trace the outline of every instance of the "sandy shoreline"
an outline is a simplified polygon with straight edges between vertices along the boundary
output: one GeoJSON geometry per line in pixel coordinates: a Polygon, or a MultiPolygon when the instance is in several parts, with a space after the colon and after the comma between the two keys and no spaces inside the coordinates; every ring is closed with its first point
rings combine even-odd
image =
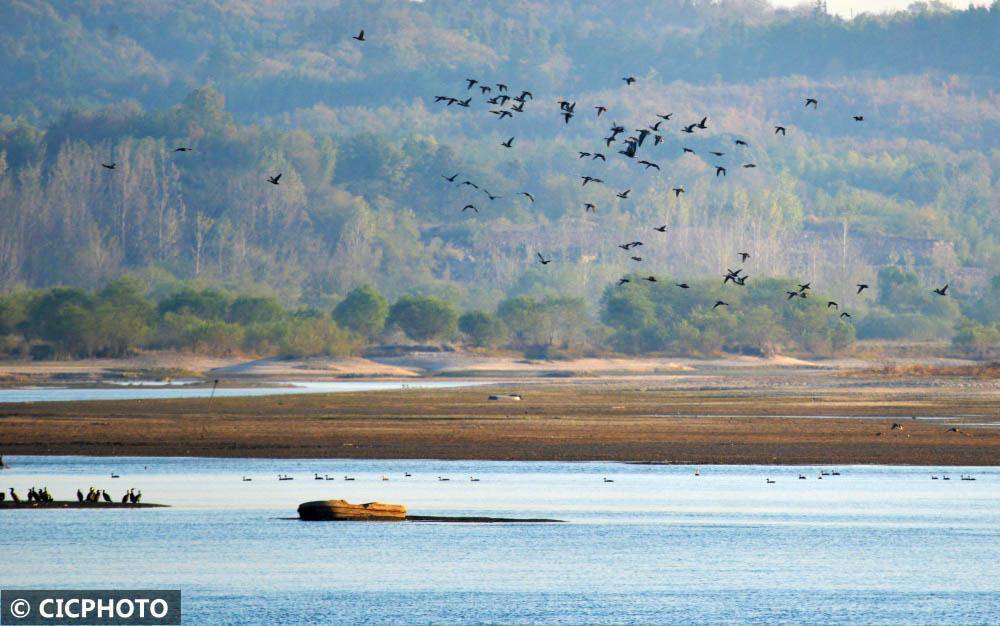
{"type": "Polygon", "coordinates": [[[0,405],[0,454],[41,454],[303,458],[414,458],[516,460],[601,460],[651,463],[1000,465],[1000,383],[994,378],[904,378],[797,369],[777,371],[759,370],[561,381],[533,380],[530,385],[508,380],[488,387],[244,398],[12,404],[0,405]],[[489,401],[489,394],[522,393],[523,401],[489,401]]]}

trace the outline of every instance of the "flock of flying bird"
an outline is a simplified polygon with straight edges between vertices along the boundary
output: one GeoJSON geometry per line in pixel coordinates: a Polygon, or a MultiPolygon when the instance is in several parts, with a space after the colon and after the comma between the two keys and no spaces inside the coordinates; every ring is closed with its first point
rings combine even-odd
{"type": "MultiPolygon", "coordinates": [[[[522,89],[516,97],[506,83],[487,84],[475,78],[465,78],[466,97],[436,95],[434,101],[449,106],[470,108],[474,96],[467,94],[477,88],[487,104],[492,105],[489,112],[502,120],[524,112],[524,106],[534,98],[530,91],[522,89]]],[[[616,152],[647,170],[661,171],[660,165],[648,158],[640,158],[639,150],[648,145],[647,140],[651,138],[653,147],[665,143],[667,130],[663,125],[671,121],[674,113],[656,114],[656,121],[646,127],[634,129],[634,134],[628,134],[625,127],[617,123],[612,123],[608,136],[603,138],[604,147],[610,149],[618,142],[620,149],[616,152]]],[[[501,198],[470,180],[457,181],[460,174],[441,175],[447,182],[460,187],[466,186],[483,191],[491,201],[501,198]]],[[[559,115],[566,125],[577,115],[577,101],[557,100],[559,115]]],[[[727,269],[722,283],[745,287],[748,276],[743,268],[727,269]]],[[[679,132],[689,135],[708,129],[708,115],[698,121],[680,126],[679,132]]],[[[616,246],[629,254],[632,261],[640,262],[644,259],[635,252],[637,248],[646,244],[642,241],[634,240],[616,246]]],[[[807,282],[786,293],[786,300],[807,298],[812,285],[807,282]]],[[[578,151],[578,159],[590,162],[600,161],[606,163],[608,158],[605,153],[594,151],[578,151]]],[[[581,187],[606,184],[604,179],[584,173],[581,177],[581,187]]],[[[841,310],[838,301],[827,301],[827,308],[838,312],[840,318],[851,318],[850,313],[841,310]]],[[[728,176],[728,169],[723,165],[715,164],[715,178],[728,176]]],[[[810,97],[805,100],[804,107],[816,110],[819,106],[819,99],[810,97]]],[[[743,139],[734,139],[735,151],[750,147],[749,142],[743,139]]],[[[773,130],[775,135],[787,136],[788,126],[774,125],[773,130]]],[[[553,262],[541,252],[536,252],[537,262],[544,266],[553,262]]],[[[598,119],[608,112],[608,106],[593,105],[598,119]]],[[[675,186],[670,189],[677,199],[687,191],[683,186],[675,186]]],[[[597,205],[589,200],[583,204],[584,212],[596,212],[597,205]]],[[[632,189],[626,189],[615,194],[620,200],[629,200],[632,189]]],[[[499,144],[506,149],[513,148],[516,136],[512,136],[499,144]]],[[[470,202],[461,208],[463,212],[471,210],[478,213],[480,208],[470,202]]],[[[750,253],[741,251],[736,254],[744,265],[749,259],[750,253]]],[[[627,88],[639,80],[633,76],[622,77],[627,88]]],[[[856,294],[861,294],[870,285],[859,281],[856,294]]],[[[946,296],[948,285],[932,291],[939,296],[946,296]]],[[[741,164],[743,169],[753,169],[758,166],[750,160],[741,164]]],[[[717,300],[711,309],[730,306],[726,301],[717,300]]],[[[708,153],[717,159],[725,156],[725,152],[714,150],[708,153]]],[[[696,154],[694,149],[682,146],[682,155],[696,154]]],[[[656,232],[665,233],[668,228],[667,224],[653,227],[656,232]]],[[[658,282],[656,276],[650,275],[640,279],[653,283],[658,282]]],[[[618,280],[618,286],[632,282],[631,278],[623,277],[618,280]]],[[[532,202],[536,199],[529,191],[519,192],[532,202]]],[[[860,123],[865,121],[864,115],[853,115],[853,121],[860,123]]],[[[675,283],[676,287],[683,289],[692,288],[686,283],[675,283]]]]}
{"type": "MultiPolygon", "coordinates": [[[[433,102],[464,108],[471,108],[475,88],[490,107],[488,112],[502,120],[522,114],[527,103],[535,99],[529,90],[511,91],[506,83],[487,83],[474,78],[465,78],[465,97],[436,95],[433,102]]],[[[639,152],[651,136],[653,146],[658,146],[666,141],[666,129],[663,124],[672,120],[673,113],[656,114],[657,120],[647,127],[634,129],[635,134],[627,134],[625,127],[613,122],[608,136],[603,138],[604,146],[609,149],[617,142],[623,145],[616,152],[647,170],[660,171],[660,166],[647,158],[639,158],[639,152]],[[623,133],[628,135],[623,139],[618,139],[623,133]]],[[[447,182],[458,187],[469,187],[483,192],[491,202],[502,198],[469,179],[457,182],[459,172],[448,176],[441,174],[447,182]]],[[[567,125],[577,114],[577,102],[563,99],[558,101],[558,114],[567,125]]],[[[743,268],[727,269],[722,282],[744,287],[749,276],[743,268]]],[[[699,121],[680,126],[679,132],[689,135],[708,129],[708,116],[704,116],[699,121]]],[[[787,302],[796,298],[806,299],[812,285],[807,282],[785,292],[787,302]]],[[[640,262],[644,259],[635,253],[635,249],[646,244],[642,241],[637,240],[617,245],[629,254],[632,261],[640,262]]],[[[607,156],[602,152],[578,151],[578,158],[607,163],[607,156]]],[[[603,179],[587,174],[579,176],[583,187],[606,184],[603,179]]],[[[839,312],[840,318],[850,318],[851,314],[841,310],[838,302],[828,300],[827,307],[839,312]]],[[[813,97],[805,98],[804,107],[818,110],[819,100],[813,97]]],[[[715,164],[715,178],[729,176],[726,166],[715,164]]],[[[773,135],[787,136],[788,128],[783,125],[773,125],[773,135]]],[[[513,149],[517,137],[513,135],[499,144],[506,149],[513,149]]],[[[552,263],[553,258],[546,258],[540,251],[536,253],[538,263],[544,266],[552,263]]],[[[608,112],[608,107],[599,104],[593,106],[598,119],[608,112]]],[[[735,150],[749,148],[750,143],[743,139],[734,139],[735,150]]],[[[278,186],[282,176],[280,172],[267,178],[268,183],[278,186]]],[[[597,212],[597,205],[591,201],[583,204],[584,212],[597,212]]],[[[615,194],[620,200],[628,200],[632,189],[626,189],[615,194]]],[[[670,188],[677,199],[686,192],[682,185],[670,188]]],[[[621,79],[628,88],[639,80],[633,76],[626,76],[621,79]]],[[[461,210],[479,213],[479,209],[474,203],[466,203],[461,210]]],[[[939,296],[946,296],[949,285],[931,290],[939,296]]],[[[518,193],[534,204],[535,196],[526,190],[518,193]]],[[[741,251],[736,254],[745,265],[751,255],[741,251]]],[[[353,39],[359,42],[366,42],[365,31],[361,30],[353,39]]],[[[722,158],[727,153],[714,149],[708,153],[716,158],[722,158]]],[[[726,301],[717,300],[711,309],[730,306],[726,301]]],[[[857,283],[857,296],[870,286],[865,283],[857,283]]],[[[172,152],[179,153],[191,151],[190,147],[178,146],[172,152]]],[[[696,154],[695,150],[682,146],[682,155],[696,154]]],[[[753,169],[757,167],[754,162],[744,162],[742,169],[753,169]]],[[[653,283],[658,282],[656,276],[650,275],[640,279],[653,283]]],[[[665,234],[668,225],[660,225],[652,229],[665,234]]],[[[106,169],[115,170],[116,163],[100,163],[106,169]]],[[[858,123],[866,121],[863,115],[853,115],[853,120],[858,123]]],[[[618,280],[618,286],[631,282],[631,278],[623,277],[618,280]]],[[[682,282],[674,285],[679,288],[689,289],[690,285],[682,282]]]]}

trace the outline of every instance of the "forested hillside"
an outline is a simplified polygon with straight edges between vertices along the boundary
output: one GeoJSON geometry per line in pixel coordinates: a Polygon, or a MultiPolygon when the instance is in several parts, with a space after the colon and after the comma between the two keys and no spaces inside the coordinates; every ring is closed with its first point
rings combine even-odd
{"type": "Polygon", "coordinates": [[[121,353],[115,340],[68,343],[29,325],[32,310],[58,284],[85,290],[53,295],[98,316],[110,281],[130,274],[146,331],[127,345],[192,346],[177,324],[213,323],[240,326],[222,350],[298,352],[308,340],[255,339],[251,326],[322,317],[325,352],[348,352],[375,338],[332,313],[350,291],[368,284],[396,305],[408,295],[431,296],[453,307],[455,320],[417,340],[463,336],[474,343],[646,352],[712,352],[724,349],[836,351],[858,338],[953,338],[986,353],[998,348],[996,265],[1000,264],[1000,79],[1000,4],[956,12],[921,3],[902,13],[842,20],[810,8],[780,12],[757,0],[635,2],[295,1],[136,2],[14,0],[5,7],[0,34],[0,295],[0,333],[18,333],[17,351],[34,340],[50,341],[67,354],[121,353]],[[657,144],[643,147],[644,168],[603,140],[615,122],[626,130],[619,138],[659,122],[657,144]],[[208,289],[226,300],[210,315],[162,308],[167,299],[208,289]],[[532,92],[514,116],[491,115],[499,84],[532,92]],[[268,299],[268,319],[242,322],[228,309],[242,296],[268,299]],[[784,290],[807,282],[824,295],[807,304],[785,300],[784,290]],[[737,264],[752,277],[743,290],[721,280],[737,264]],[[484,312],[465,326],[490,336],[487,342],[456,323],[461,310],[484,312]],[[578,320],[579,335],[557,327],[560,315],[578,320]],[[645,240],[640,254],[623,253],[618,243],[645,240]],[[564,121],[559,100],[577,103],[572,120],[564,121]],[[707,129],[685,134],[681,128],[708,116],[707,129]],[[580,186],[583,175],[598,177],[608,184],[580,186]],[[947,301],[929,291],[948,283],[947,301]],[[703,288],[669,293],[680,282],[703,288]],[[606,152],[606,162],[578,155],[606,152]]]}

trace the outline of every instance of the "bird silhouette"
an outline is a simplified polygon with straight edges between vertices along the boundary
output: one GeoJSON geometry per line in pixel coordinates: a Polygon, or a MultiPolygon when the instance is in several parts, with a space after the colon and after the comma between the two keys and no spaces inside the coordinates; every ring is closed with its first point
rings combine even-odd
{"type": "Polygon", "coordinates": [[[673,114],[674,113],[669,113],[665,115],[657,114],[656,116],[661,119],[664,120],[670,120],[673,114]]]}
{"type": "Polygon", "coordinates": [[[595,160],[599,159],[606,162],[606,158],[604,154],[600,153],[594,153],[591,158],[591,160],[595,160]]]}
{"type": "Polygon", "coordinates": [[[949,285],[947,284],[940,288],[936,288],[932,290],[933,292],[934,293],[940,296],[946,296],[949,285]]]}
{"type": "Polygon", "coordinates": [[[721,300],[717,300],[713,306],[712,308],[713,310],[721,306],[729,306],[729,304],[721,300]]]}
{"type": "Polygon", "coordinates": [[[726,172],[727,172],[726,168],[721,166],[716,166],[716,177],[720,176],[726,176],[726,172]]]}
{"type": "Polygon", "coordinates": [[[744,164],[742,167],[746,169],[752,169],[758,167],[753,163],[746,163],[748,164],[744,164]]]}
{"type": "Polygon", "coordinates": [[[775,126],[774,129],[774,134],[779,134],[779,133],[784,136],[786,135],[786,128],[782,126],[775,126]]]}
{"type": "Polygon", "coordinates": [[[627,199],[631,189],[626,189],[625,191],[617,193],[617,197],[623,199],[627,199]]]}
{"type": "Polygon", "coordinates": [[[725,153],[713,151],[710,151],[710,155],[711,154],[718,157],[724,156],[725,153]]]}
{"type": "Polygon", "coordinates": [[[471,204],[467,204],[462,208],[462,212],[464,212],[470,209],[477,213],[479,213],[479,212],[478,208],[471,204]]]}
{"type": "Polygon", "coordinates": [[[682,187],[676,187],[671,190],[675,193],[675,198],[679,197],[681,194],[685,193],[685,189],[682,187]]]}
{"type": "Polygon", "coordinates": [[[656,276],[648,276],[643,279],[649,282],[657,282],[657,279],[654,277],[656,276]]]}
{"type": "Polygon", "coordinates": [[[814,109],[818,108],[818,100],[814,98],[807,98],[805,101],[805,107],[810,107],[808,106],[812,105],[814,109]]]}
{"type": "Polygon", "coordinates": [[[849,313],[845,312],[841,312],[839,316],[841,318],[851,318],[851,316],[849,313]]]}
{"type": "Polygon", "coordinates": [[[484,85],[480,85],[481,95],[492,92],[492,87],[484,85]]]}
{"type": "Polygon", "coordinates": [[[449,182],[454,183],[456,179],[459,174],[457,173],[456,173],[450,177],[445,176],[441,174],[442,178],[443,178],[449,182]]]}
{"type": "Polygon", "coordinates": [[[551,263],[552,259],[545,259],[543,255],[539,252],[536,253],[536,254],[540,263],[543,265],[547,265],[547,264],[551,263]]]}
{"type": "Polygon", "coordinates": [[[637,164],[644,165],[647,170],[652,167],[659,171],[661,167],[657,164],[649,161],[644,160],[640,160],[637,164]]]}
{"type": "Polygon", "coordinates": [[[629,86],[636,82],[636,78],[632,76],[626,76],[628,77],[623,77],[622,80],[629,86]]]}
{"type": "Polygon", "coordinates": [[[596,212],[596,207],[594,204],[590,203],[584,203],[585,211],[594,212],[596,212]]]}
{"type": "Polygon", "coordinates": [[[750,253],[744,252],[739,252],[738,255],[741,259],[741,262],[745,263],[750,257],[750,253]]]}
{"type": "Polygon", "coordinates": [[[520,194],[525,196],[533,203],[535,200],[532,194],[528,192],[520,192],[520,194]]]}
{"type": "Polygon", "coordinates": [[[864,120],[864,116],[862,115],[857,115],[853,116],[854,121],[859,122],[863,122],[864,120]]]}
{"type": "Polygon", "coordinates": [[[500,196],[491,194],[491,193],[484,189],[484,192],[488,197],[491,201],[503,198],[500,196]]]}
{"type": "Polygon", "coordinates": [[[626,278],[623,277],[618,280],[618,286],[631,282],[630,279],[626,278]]]}
{"type": "Polygon", "coordinates": [[[735,145],[736,145],[748,147],[749,146],[748,142],[745,141],[740,139],[738,139],[734,141],[735,145]]]}
{"type": "Polygon", "coordinates": [[[603,106],[595,106],[594,108],[596,109],[597,113],[597,117],[599,117],[608,110],[607,109],[607,108],[603,106]]]}
{"type": "Polygon", "coordinates": [[[512,111],[515,111],[521,113],[524,111],[524,103],[522,102],[517,105],[513,105],[511,108],[512,111]]]}
{"type": "Polygon", "coordinates": [[[512,148],[512,147],[515,137],[511,136],[507,141],[503,142],[501,142],[501,145],[507,148],[512,148]]]}
{"type": "Polygon", "coordinates": [[[191,151],[192,149],[188,147],[186,147],[180,146],[182,147],[177,147],[172,151],[175,152],[184,152],[191,151]]]}
{"type": "Polygon", "coordinates": [[[786,291],[787,296],[786,300],[790,300],[795,297],[805,297],[804,293],[796,291],[786,291]]]}
{"type": "Polygon", "coordinates": [[[494,114],[499,116],[498,119],[503,119],[506,117],[511,117],[514,115],[510,111],[506,110],[491,110],[490,113],[494,114]]]}
{"type": "Polygon", "coordinates": [[[679,283],[674,286],[676,286],[683,289],[688,289],[691,287],[686,283],[679,283]]]}
{"type": "Polygon", "coordinates": [[[682,127],[681,132],[683,132],[688,134],[692,134],[696,131],[693,130],[697,127],[697,124],[690,124],[690,125],[682,127]]]}
{"type": "Polygon", "coordinates": [[[827,304],[827,308],[833,308],[839,310],[839,305],[837,302],[833,301],[828,301],[827,304]]]}
{"type": "Polygon", "coordinates": [[[270,176],[267,178],[268,182],[274,185],[279,185],[280,183],[279,182],[283,174],[281,173],[280,173],[275,176],[270,176]]]}
{"type": "Polygon", "coordinates": [[[466,78],[468,79],[465,79],[467,83],[467,90],[471,90],[472,87],[476,85],[479,81],[476,79],[466,78]]]}
{"type": "Polygon", "coordinates": [[[592,156],[592,153],[588,152],[580,151],[578,151],[578,158],[583,158],[592,156]]]}
{"type": "Polygon", "coordinates": [[[466,180],[459,186],[470,186],[476,189],[479,189],[479,186],[472,182],[468,180],[466,180]]]}
{"type": "Polygon", "coordinates": [[[357,36],[353,36],[353,39],[360,41],[366,41],[365,36],[365,31],[362,29],[357,36]]]}
{"type": "Polygon", "coordinates": [[[700,129],[707,129],[707,116],[703,117],[701,121],[694,125],[695,126],[700,129]]]}
{"type": "Polygon", "coordinates": [[[101,165],[103,167],[110,170],[114,170],[115,169],[117,164],[114,162],[107,164],[102,162],[101,165]]]}
{"type": "Polygon", "coordinates": [[[603,183],[604,181],[600,179],[588,176],[583,176],[581,177],[583,181],[582,186],[587,186],[585,185],[589,182],[598,183],[603,183]]]}
{"type": "Polygon", "coordinates": [[[655,230],[662,233],[666,231],[668,227],[666,226],[668,225],[661,225],[663,226],[654,227],[654,231],[655,230]]]}
{"type": "Polygon", "coordinates": [[[696,153],[693,149],[692,149],[685,147],[683,149],[683,153],[697,154],[696,153]]]}
{"type": "Polygon", "coordinates": [[[811,289],[811,283],[807,283],[803,284],[799,284],[798,287],[800,292],[803,292],[807,290],[811,289]]]}
{"type": "Polygon", "coordinates": [[[500,83],[495,83],[496,86],[500,92],[505,92],[508,90],[508,86],[506,84],[500,83]]]}
{"type": "Polygon", "coordinates": [[[640,262],[643,260],[642,257],[637,256],[633,256],[632,255],[631,260],[635,261],[640,262]]]}
{"type": "Polygon", "coordinates": [[[862,284],[860,283],[855,285],[859,288],[857,289],[856,295],[861,293],[864,289],[869,288],[869,284],[862,284]]]}

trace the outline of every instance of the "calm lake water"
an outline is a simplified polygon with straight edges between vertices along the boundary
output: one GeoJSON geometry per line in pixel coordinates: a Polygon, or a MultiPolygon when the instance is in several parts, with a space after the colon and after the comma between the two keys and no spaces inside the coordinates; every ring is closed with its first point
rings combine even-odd
{"type": "Polygon", "coordinates": [[[93,485],[119,497],[129,486],[142,490],[145,501],[173,504],[174,508],[118,511],[0,511],[0,587],[182,588],[186,624],[467,623],[565,623],[1000,624],[1000,468],[839,467],[841,475],[818,478],[822,467],[699,467],[626,465],[603,463],[571,463],[147,458],[7,457],[12,469],[0,471],[0,489],[46,485],[60,499],[93,485]],[[552,517],[569,521],[565,524],[308,523],[290,519],[301,501],[329,498],[402,503],[418,514],[552,517]],[[961,474],[973,474],[977,481],[960,481],[961,474]],[[336,478],[317,482],[314,472],[336,478]],[[278,482],[279,472],[296,479],[278,482]]]}
{"type": "MultiPolygon", "coordinates": [[[[196,387],[176,386],[153,382],[140,386],[120,385],[116,388],[63,388],[41,387],[0,389],[0,403],[15,403],[61,401],[164,399],[177,398],[206,398],[213,394],[211,387],[196,387]]],[[[217,388],[214,393],[214,397],[235,397],[347,392],[412,389],[454,388],[489,384],[489,381],[410,381],[402,382],[380,381],[335,381],[331,382],[294,382],[282,383],[278,386],[269,386],[238,388],[217,388]]]]}

